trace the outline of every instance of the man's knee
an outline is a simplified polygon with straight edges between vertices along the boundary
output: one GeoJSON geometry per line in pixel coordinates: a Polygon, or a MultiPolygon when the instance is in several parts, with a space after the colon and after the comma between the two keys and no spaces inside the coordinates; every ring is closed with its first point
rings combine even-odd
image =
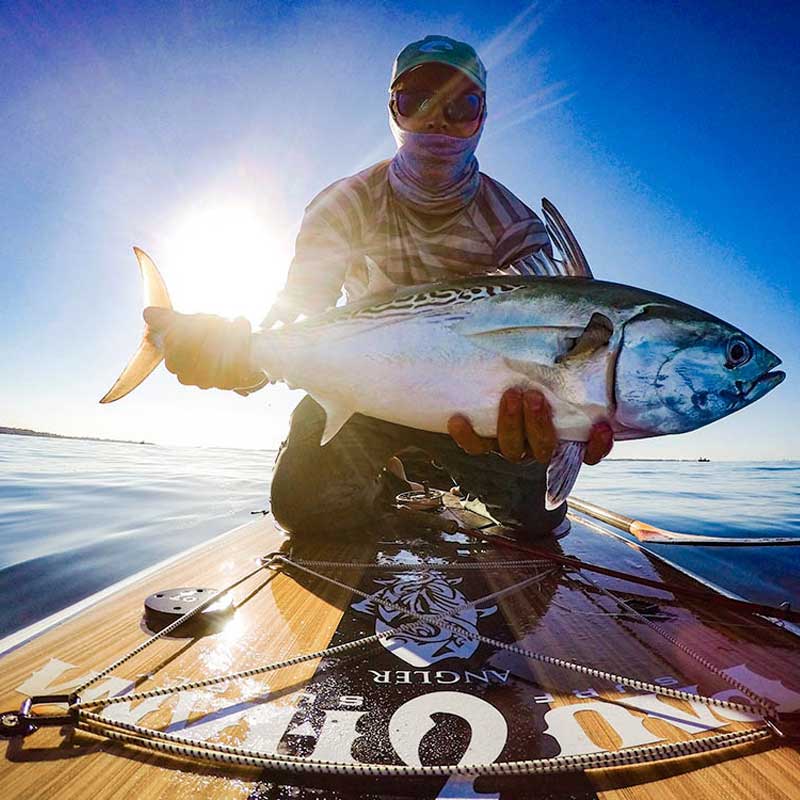
{"type": "Polygon", "coordinates": [[[301,477],[296,460],[291,452],[287,452],[285,448],[280,452],[272,476],[270,491],[270,501],[271,513],[280,526],[291,533],[297,526],[301,519],[301,514],[303,506],[301,477]]]}
{"type": "Polygon", "coordinates": [[[270,495],[271,512],[276,521],[287,531],[292,532],[307,522],[310,497],[322,477],[314,475],[315,467],[319,467],[319,459],[315,457],[320,451],[319,441],[324,420],[324,410],[309,396],[305,396],[292,414],[289,434],[279,449],[271,480],[270,495]]]}
{"type": "Polygon", "coordinates": [[[380,502],[382,486],[380,473],[390,455],[400,447],[404,439],[401,427],[356,414],[332,441],[322,448],[320,439],[325,420],[325,411],[309,397],[305,397],[293,412],[289,436],[279,452],[272,478],[271,501],[273,516],[282,527],[292,533],[305,533],[309,530],[344,531],[367,525],[374,519],[376,504],[380,502]]]}
{"type": "Polygon", "coordinates": [[[373,504],[378,493],[378,478],[342,468],[338,460],[325,453],[318,446],[312,449],[284,447],[277,458],[271,485],[271,510],[274,518],[282,528],[293,535],[313,536],[339,534],[365,524],[371,517],[373,504]]]}

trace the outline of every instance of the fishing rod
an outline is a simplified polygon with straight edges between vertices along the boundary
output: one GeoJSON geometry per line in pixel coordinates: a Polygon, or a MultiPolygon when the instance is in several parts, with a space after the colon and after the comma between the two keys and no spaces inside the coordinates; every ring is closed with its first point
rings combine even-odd
{"type": "MultiPolygon", "coordinates": [[[[445,492],[424,485],[422,491],[412,491],[397,495],[395,508],[404,514],[408,521],[426,527],[448,532],[458,532],[494,545],[513,549],[575,569],[582,569],[669,592],[675,595],[713,603],[741,612],[758,614],[787,621],[800,622],[800,610],[793,610],[787,603],[777,607],[730,597],[719,593],[651,579],[584,561],[577,558],[558,555],[549,550],[530,547],[502,533],[490,532],[466,525],[454,515],[444,502],[445,492]]],[[[631,519],[586,502],[570,497],[569,505],[589,515],[627,531],[635,524],[642,526],[646,524],[631,519]]],[[[485,516],[490,528],[495,521],[485,516]]]]}
{"type": "Polygon", "coordinates": [[[536,548],[525,545],[503,534],[474,529],[460,524],[458,532],[500,547],[505,547],[526,553],[537,558],[544,559],[575,569],[581,569],[668,592],[680,596],[710,603],[744,613],[754,613],[769,617],[792,622],[800,622],[800,610],[794,610],[787,604],[777,607],[729,597],[720,593],[680,585],[670,582],[649,579],[641,576],[603,566],[572,557],[558,555],[549,550],[536,548]]]}

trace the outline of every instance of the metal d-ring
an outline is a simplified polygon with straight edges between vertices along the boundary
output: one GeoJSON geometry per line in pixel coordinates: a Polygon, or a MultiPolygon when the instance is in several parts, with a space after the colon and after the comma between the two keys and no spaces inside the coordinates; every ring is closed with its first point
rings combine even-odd
{"type": "Polygon", "coordinates": [[[4,738],[23,737],[32,733],[41,727],[59,727],[65,725],[74,725],[77,721],[77,709],[72,707],[80,700],[75,694],[53,694],[51,695],[35,695],[27,698],[22,702],[18,711],[8,711],[0,714],[0,737],[4,738]],[[66,713],[56,714],[37,714],[34,709],[37,705],[63,704],[68,706],[66,713]]]}

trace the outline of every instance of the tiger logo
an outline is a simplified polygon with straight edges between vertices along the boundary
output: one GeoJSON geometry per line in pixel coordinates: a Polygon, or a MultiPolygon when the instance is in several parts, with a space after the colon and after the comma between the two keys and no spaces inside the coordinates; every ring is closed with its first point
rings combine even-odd
{"type": "Polygon", "coordinates": [[[478,608],[461,608],[470,601],[457,587],[464,580],[459,577],[450,577],[440,571],[398,573],[388,578],[374,579],[382,588],[362,601],[352,605],[353,610],[375,617],[375,633],[384,633],[413,620],[399,609],[405,609],[416,614],[434,615],[447,614],[448,628],[426,620],[420,620],[400,633],[379,640],[384,648],[410,665],[421,668],[449,658],[469,659],[480,644],[474,635],[478,633],[477,621],[496,612],[497,606],[478,608]]]}

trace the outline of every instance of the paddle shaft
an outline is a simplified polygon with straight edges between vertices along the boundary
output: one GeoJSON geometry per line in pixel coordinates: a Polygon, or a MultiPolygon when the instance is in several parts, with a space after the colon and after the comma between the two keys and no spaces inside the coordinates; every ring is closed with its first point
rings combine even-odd
{"type": "Polygon", "coordinates": [[[778,608],[771,606],[728,597],[720,593],[680,586],[672,583],[653,580],[583,561],[579,559],[563,556],[521,544],[501,534],[489,534],[462,526],[460,532],[500,546],[507,547],[527,553],[538,558],[545,559],[577,569],[583,569],[678,595],[723,606],[740,612],[755,613],[792,622],[800,622],[800,611],[795,611],[789,608],[778,608]]]}
{"type": "Polygon", "coordinates": [[[568,500],[568,505],[574,509],[580,511],[620,529],[631,534],[631,527],[636,521],[634,519],[582,500],[571,495],[568,500]]]}
{"type": "Polygon", "coordinates": [[[725,537],[674,532],[626,516],[571,496],[568,501],[571,508],[615,527],[632,535],[640,541],[653,544],[692,545],[736,547],[749,546],[800,546],[800,537],[725,537]]]}

